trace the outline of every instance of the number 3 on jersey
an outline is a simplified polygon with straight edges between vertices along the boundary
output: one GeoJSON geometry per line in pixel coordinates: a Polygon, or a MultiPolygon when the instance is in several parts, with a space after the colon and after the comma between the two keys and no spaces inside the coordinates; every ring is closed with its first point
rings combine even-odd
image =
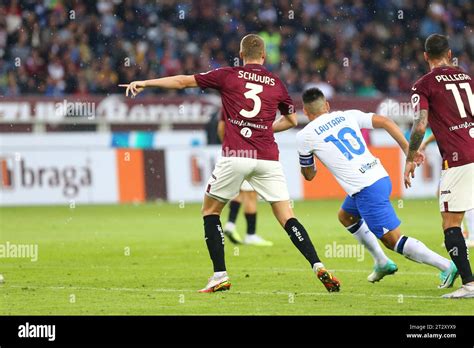
{"type": "Polygon", "coordinates": [[[261,85],[256,84],[248,82],[247,82],[245,86],[248,90],[244,95],[247,99],[252,99],[254,102],[254,106],[252,110],[248,111],[243,109],[239,112],[241,116],[248,118],[252,118],[256,116],[260,112],[261,108],[261,98],[257,95],[263,91],[263,86],[261,85]]]}
{"type": "Polygon", "coordinates": [[[348,127],[344,127],[337,133],[337,138],[332,135],[329,136],[324,139],[325,142],[332,142],[343,154],[348,160],[353,160],[353,155],[351,154],[358,155],[362,155],[365,151],[365,147],[363,143],[354,130],[348,127]],[[347,139],[345,134],[349,134],[358,144],[358,148],[353,146],[354,142],[347,139]]]}

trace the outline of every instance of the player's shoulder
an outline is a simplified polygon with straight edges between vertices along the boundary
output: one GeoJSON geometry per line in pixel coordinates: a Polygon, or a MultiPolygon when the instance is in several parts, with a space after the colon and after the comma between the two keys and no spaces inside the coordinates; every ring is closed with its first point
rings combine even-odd
{"type": "Polygon", "coordinates": [[[357,117],[367,116],[371,116],[375,113],[371,112],[365,112],[361,110],[357,109],[347,109],[349,110],[339,111],[334,112],[333,111],[334,117],[342,117],[342,122],[345,119],[349,120],[353,119],[357,117]]]}
{"type": "Polygon", "coordinates": [[[426,86],[429,82],[432,77],[434,76],[433,71],[431,71],[423,75],[417,80],[415,82],[412,87],[412,91],[415,92],[420,88],[422,88],[426,86]]]}
{"type": "Polygon", "coordinates": [[[308,137],[314,133],[314,122],[316,120],[311,121],[307,124],[300,130],[296,133],[296,137],[298,141],[304,142],[308,137]]]}
{"type": "Polygon", "coordinates": [[[231,67],[228,66],[224,67],[220,67],[216,68],[203,72],[199,73],[198,75],[204,76],[211,73],[226,73],[233,72],[234,67],[231,67]]]}

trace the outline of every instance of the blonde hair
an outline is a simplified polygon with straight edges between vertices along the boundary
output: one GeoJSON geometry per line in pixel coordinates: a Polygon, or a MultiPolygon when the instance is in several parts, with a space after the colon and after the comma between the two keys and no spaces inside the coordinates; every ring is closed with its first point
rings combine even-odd
{"type": "Polygon", "coordinates": [[[247,34],[241,41],[240,46],[240,50],[243,58],[247,60],[253,60],[260,59],[264,56],[265,52],[265,44],[263,39],[259,35],[255,34],[247,34]]]}

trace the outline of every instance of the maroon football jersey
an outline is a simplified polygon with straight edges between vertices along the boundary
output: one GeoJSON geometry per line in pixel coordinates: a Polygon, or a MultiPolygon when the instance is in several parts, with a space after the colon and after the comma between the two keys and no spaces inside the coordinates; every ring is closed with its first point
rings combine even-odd
{"type": "Polygon", "coordinates": [[[436,68],[419,79],[412,88],[411,102],[415,110],[428,110],[428,121],[436,139],[443,161],[443,168],[456,167],[474,162],[474,99],[473,92],[474,88],[472,78],[458,68],[445,66],[436,68]]]}
{"type": "Polygon", "coordinates": [[[222,115],[225,122],[225,132],[223,144],[223,156],[230,157],[245,157],[278,161],[279,157],[278,147],[275,141],[272,126],[278,110],[285,116],[294,112],[293,102],[281,80],[262,66],[257,64],[247,64],[242,67],[228,67],[220,68],[204,73],[194,75],[198,85],[202,88],[212,88],[220,91],[222,102],[222,115]]]}

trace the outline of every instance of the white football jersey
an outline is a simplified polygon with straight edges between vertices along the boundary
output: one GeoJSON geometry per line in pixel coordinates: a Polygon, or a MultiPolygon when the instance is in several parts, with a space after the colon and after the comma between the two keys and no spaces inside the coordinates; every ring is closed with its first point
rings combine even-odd
{"type": "Polygon", "coordinates": [[[329,112],[320,116],[305,126],[302,130],[297,133],[297,141],[301,167],[312,165],[314,154],[331,172],[346,192],[351,196],[374,183],[388,174],[378,158],[374,157],[368,148],[359,129],[364,128],[373,129],[372,120],[373,113],[367,113],[357,110],[329,112]]]}

